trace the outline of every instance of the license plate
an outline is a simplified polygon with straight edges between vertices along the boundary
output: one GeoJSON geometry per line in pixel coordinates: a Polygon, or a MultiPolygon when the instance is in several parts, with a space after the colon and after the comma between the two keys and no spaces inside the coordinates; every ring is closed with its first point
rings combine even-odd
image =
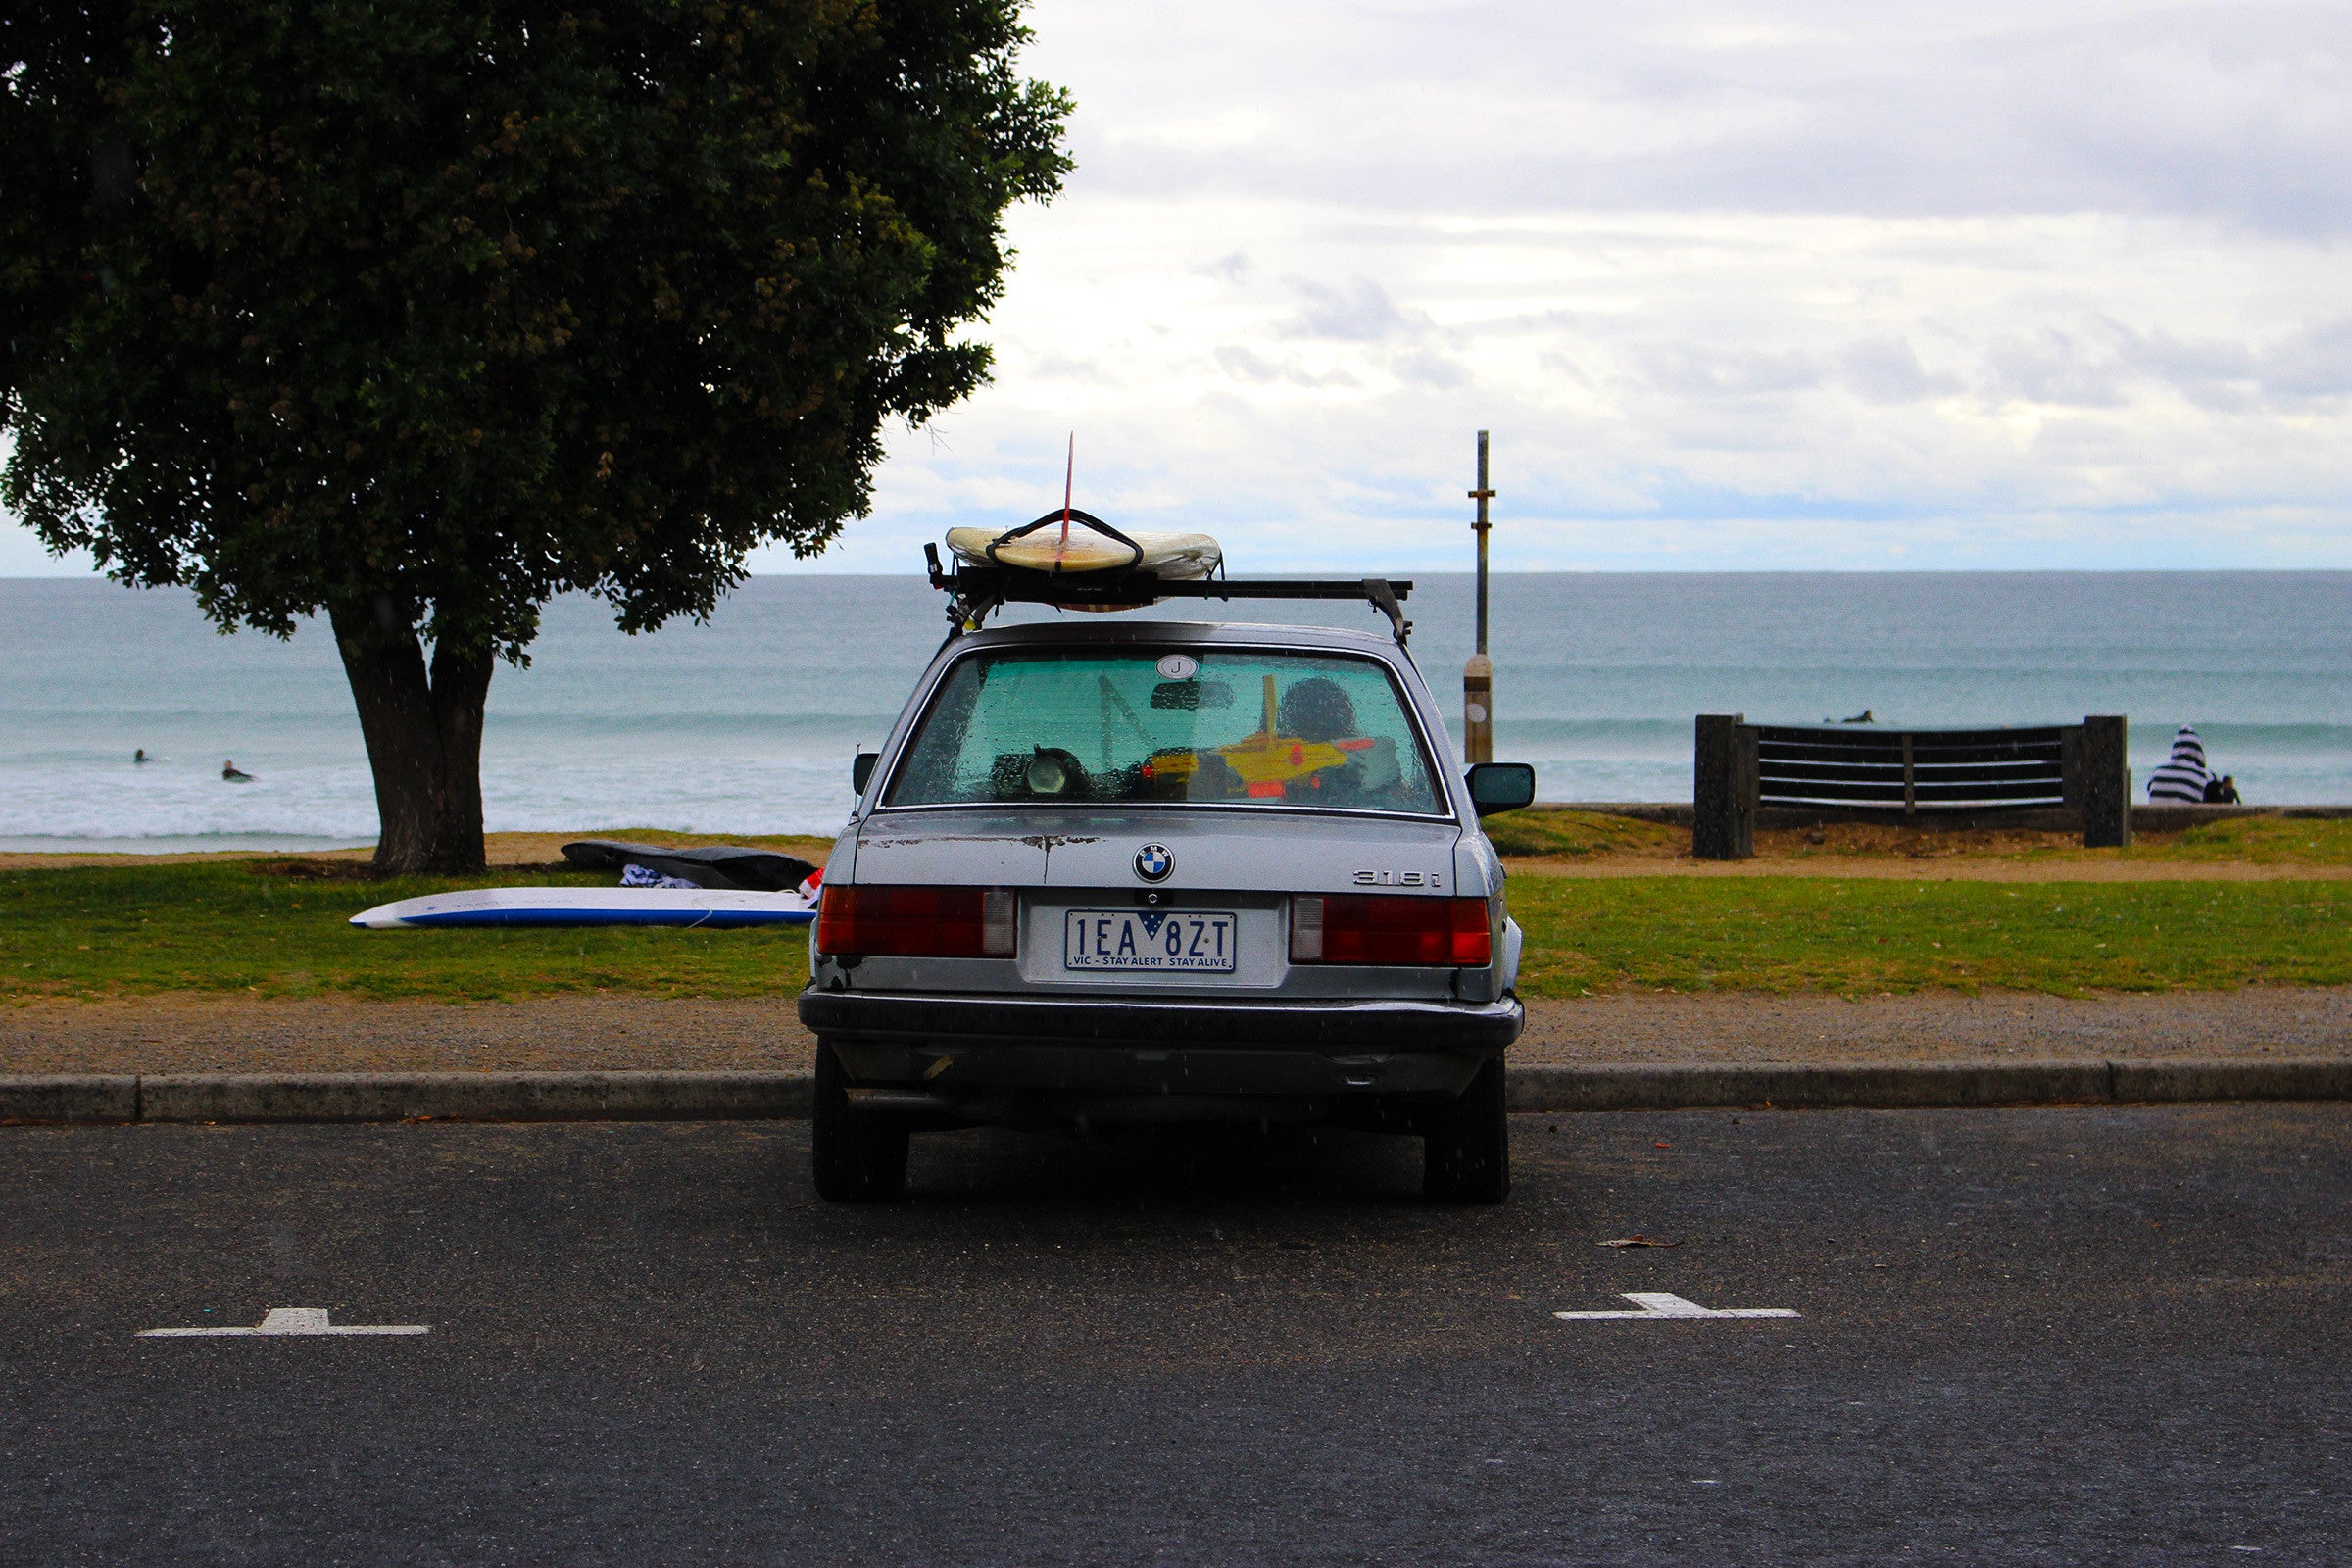
{"type": "Polygon", "coordinates": [[[1237,916],[1230,912],[1075,909],[1066,912],[1064,968],[1076,970],[1233,972],[1237,916]]]}

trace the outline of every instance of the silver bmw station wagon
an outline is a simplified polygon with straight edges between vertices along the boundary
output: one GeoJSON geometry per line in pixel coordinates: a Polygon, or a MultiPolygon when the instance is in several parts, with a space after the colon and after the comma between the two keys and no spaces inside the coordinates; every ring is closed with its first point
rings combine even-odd
{"type": "Polygon", "coordinates": [[[812,1139],[816,1189],[834,1201],[885,1200],[904,1191],[910,1132],[991,1123],[1036,1127],[1202,1120],[1317,1121],[1422,1137],[1428,1196],[1464,1203],[1503,1201],[1509,1181],[1502,1058],[1525,1017],[1514,988],[1522,933],[1504,911],[1504,872],[1478,816],[1530,802],[1534,770],[1516,763],[1457,770],[1443,721],[1401,640],[1318,628],[1080,618],[952,636],[923,676],[881,752],[858,759],[858,804],[828,861],[801,1017],[819,1037],[812,1139]]]}

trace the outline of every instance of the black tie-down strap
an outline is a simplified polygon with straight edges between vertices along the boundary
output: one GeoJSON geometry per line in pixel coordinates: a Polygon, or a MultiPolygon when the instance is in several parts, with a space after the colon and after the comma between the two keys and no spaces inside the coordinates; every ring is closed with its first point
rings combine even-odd
{"type": "MultiPolygon", "coordinates": [[[[1130,550],[1132,557],[1124,565],[1091,569],[1105,572],[1125,572],[1140,566],[1145,553],[1138,543],[1121,531],[1087,513],[1073,509],[1058,513],[1051,513],[1030,523],[1007,531],[998,536],[987,548],[986,554],[992,564],[1004,565],[997,554],[1002,547],[1046,527],[1065,523],[1082,524],[1130,550]]],[[[1058,574],[1064,569],[1057,562],[1052,572],[1058,574]]]]}

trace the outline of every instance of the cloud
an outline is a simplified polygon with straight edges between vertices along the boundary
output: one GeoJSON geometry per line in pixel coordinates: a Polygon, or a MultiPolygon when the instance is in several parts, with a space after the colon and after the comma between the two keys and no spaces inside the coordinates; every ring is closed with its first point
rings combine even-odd
{"type": "Polygon", "coordinates": [[[2182,334],[2163,325],[2141,330],[2104,317],[2090,319],[2074,331],[2044,330],[2031,339],[2011,339],[1996,345],[1987,360],[1991,373],[1984,390],[1989,397],[2076,408],[2116,409],[2147,394],[2167,394],[2218,411],[2297,415],[2320,410],[2352,394],[2352,320],[2343,319],[2301,327],[2265,344],[2182,334]]]}
{"type": "Polygon", "coordinates": [[[949,470],[911,451],[885,470],[879,512],[840,560],[890,566],[924,529],[969,519],[1008,476],[1057,486],[1057,456],[1029,433],[1076,426],[1094,511],[1145,526],[1216,526],[1239,570],[1455,566],[1473,431],[1494,430],[1499,560],[1507,565],[2130,564],[2210,562],[2226,540],[2237,564],[2352,564],[2340,498],[2352,479],[2352,402],[2337,393],[2352,363],[2332,245],[2304,238],[2097,213],[1973,220],[1650,212],[1485,217],[1199,195],[1178,200],[1096,195],[1023,218],[1024,264],[994,328],[1004,344],[1052,345],[1119,368],[1115,394],[1075,381],[1004,380],[956,418],[1004,438],[949,470]],[[1257,268],[1241,280],[1204,277],[1202,236],[1249,232],[1257,268]],[[1133,265],[1105,270],[1095,235],[1117,233],[1133,265]]]}
{"type": "Polygon", "coordinates": [[[1378,282],[1358,275],[1338,288],[1307,280],[1298,280],[1295,286],[1306,305],[1279,327],[1283,336],[1353,343],[1378,343],[1418,336],[1429,330],[1429,318],[1422,313],[1400,311],[1378,282]]]}
{"type": "Polygon", "coordinates": [[[2309,327],[2273,346],[2263,364],[2263,383],[2275,392],[2310,398],[2340,398],[2352,393],[2352,318],[2342,318],[2309,327]]]}
{"type": "MultiPolygon", "coordinates": [[[[1218,531],[1237,571],[1460,568],[1474,431],[1494,431],[1497,561],[1509,567],[2352,565],[2352,324],[2344,290],[2352,216],[2352,7],[2097,0],[1786,0],[1742,11],[1714,0],[1037,0],[1028,70],[1075,90],[1077,170],[1059,201],[1011,216],[1020,261],[983,337],[1000,349],[995,383],[925,429],[895,436],[870,516],[816,564],[762,557],[762,569],[906,570],[949,524],[1027,520],[1060,500],[1064,435],[1075,429],[1080,501],[1113,521],[1218,531]]],[[[21,532],[0,526],[0,571],[39,559],[21,532]]]]}
{"type": "Polygon", "coordinates": [[[1859,340],[1846,347],[1839,359],[1844,383],[1866,401],[1883,406],[1911,403],[1958,390],[1958,378],[1945,374],[1930,374],[1908,340],[1897,335],[1859,340]]]}
{"type": "MultiPolygon", "coordinates": [[[[2323,5],[2086,3],[2058,14],[2025,0],[1992,0],[1961,10],[1919,2],[1780,5],[1775,24],[1725,25],[1716,7],[1674,1],[1615,6],[1533,0],[1409,9],[1301,0],[1278,10],[1207,2],[1157,16],[1158,45],[1113,64],[1124,112],[1089,126],[1080,148],[1085,176],[1106,190],[1162,195],[1216,193],[1497,212],[1678,209],[1936,216],[2099,211],[2199,218],[2298,234],[2343,234],[2352,219],[2352,11],[2323,5]],[[1262,40],[1247,54],[1209,41],[1240,34],[1262,40]],[[1251,130],[1236,134],[1244,106],[1256,106],[1251,130]]],[[[1043,36],[1064,25],[1079,49],[1135,24],[1129,9],[1049,4],[1038,12],[1043,36]]]]}
{"type": "Polygon", "coordinates": [[[1440,391],[1449,391],[1466,385],[1471,377],[1462,365],[1442,353],[1427,349],[1414,349],[1396,355],[1389,368],[1398,380],[1412,387],[1440,391]]]}
{"type": "Polygon", "coordinates": [[[2029,336],[2007,338],[1992,345],[1987,356],[1986,392],[1997,401],[2015,401],[2074,409],[2114,409],[2124,405],[2127,367],[2109,344],[2084,340],[2082,334],[2046,327],[2029,336]]]}
{"type": "Polygon", "coordinates": [[[1194,270],[1200,274],[1228,283],[1240,283],[1246,281],[1253,270],[1252,260],[1245,253],[1237,250],[1203,263],[1194,270]]]}
{"type": "Polygon", "coordinates": [[[1810,353],[1725,349],[1699,344],[1658,344],[1642,353],[1641,362],[1652,388],[1690,397],[1741,397],[1805,390],[1817,386],[1822,378],[1810,353]]]}
{"type": "Polygon", "coordinates": [[[1282,383],[1308,388],[1350,387],[1360,384],[1356,377],[1345,371],[1318,374],[1296,363],[1275,363],[1240,344],[1224,344],[1215,349],[1213,358],[1233,378],[1260,386],[1282,383]]]}

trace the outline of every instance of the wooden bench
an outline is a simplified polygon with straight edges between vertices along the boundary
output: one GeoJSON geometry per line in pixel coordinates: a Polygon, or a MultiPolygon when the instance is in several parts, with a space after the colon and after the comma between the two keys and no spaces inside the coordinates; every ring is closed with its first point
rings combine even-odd
{"type": "Polygon", "coordinates": [[[1892,820],[1958,825],[1989,815],[2057,813],[2092,847],[2127,844],[2130,836],[2130,776],[2126,759],[2129,723],[2123,715],[2093,715],[2075,725],[1922,730],[1857,725],[1750,726],[1740,713],[1698,715],[1694,735],[1694,856],[1718,859],[1750,858],[1759,811],[1801,812],[1808,820],[1892,820]]]}

